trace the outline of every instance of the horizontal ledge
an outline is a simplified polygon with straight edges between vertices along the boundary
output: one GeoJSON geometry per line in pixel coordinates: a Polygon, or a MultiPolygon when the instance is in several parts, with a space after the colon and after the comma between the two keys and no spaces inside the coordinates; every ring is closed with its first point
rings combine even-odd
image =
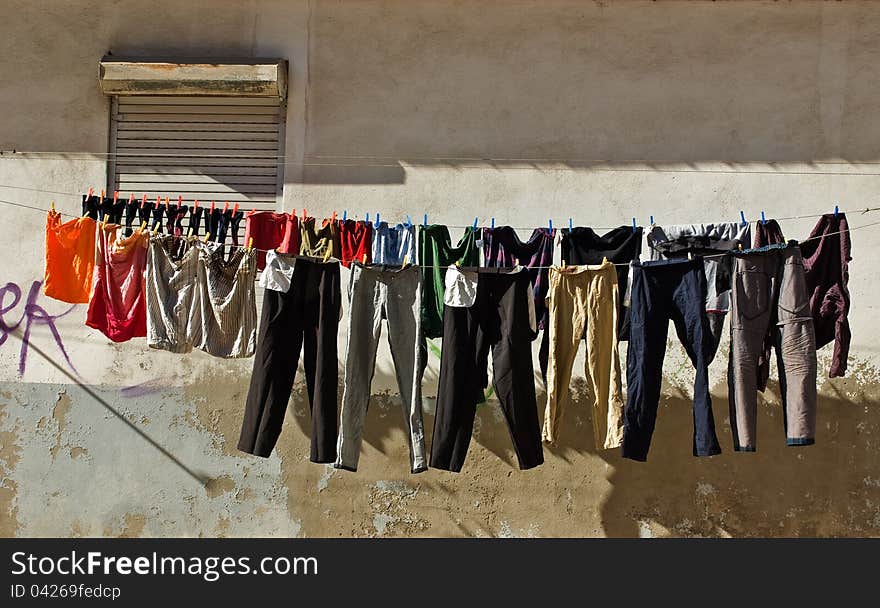
{"type": "Polygon", "coordinates": [[[154,61],[112,60],[105,58],[99,62],[100,84],[104,95],[126,95],[167,96],[171,95],[275,97],[283,100],[286,96],[287,86],[287,61],[282,59],[201,63],[182,61],[154,61]]]}

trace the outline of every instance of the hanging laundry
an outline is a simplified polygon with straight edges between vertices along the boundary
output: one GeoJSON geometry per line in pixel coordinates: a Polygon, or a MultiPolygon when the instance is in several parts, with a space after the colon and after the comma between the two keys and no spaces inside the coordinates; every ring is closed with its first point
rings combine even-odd
{"type": "Polygon", "coordinates": [[[86,195],[82,195],[82,206],[81,213],[83,216],[87,216],[96,221],[100,219],[100,211],[102,200],[99,196],[95,195],[90,196],[86,195]]]}
{"type": "Polygon", "coordinates": [[[450,269],[447,278],[451,284],[443,313],[443,343],[430,466],[459,473],[463,465],[472,436],[477,403],[483,400],[482,393],[488,382],[488,356],[491,349],[494,372],[494,386],[507,422],[520,469],[533,468],[543,463],[543,453],[535,390],[531,343],[538,335],[531,281],[527,272],[519,267],[513,270],[497,269],[450,269]],[[454,286],[462,282],[467,287],[460,289],[454,286]]]}
{"type": "Polygon", "coordinates": [[[602,265],[604,258],[616,265],[620,301],[618,319],[618,336],[620,340],[627,340],[629,335],[629,309],[623,305],[623,295],[627,288],[629,280],[629,264],[640,257],[644,230],[639,226],[635,230],[630,226],[622,226],[599,236],[591,227],[577,227],[562,230],[561,249],[561,259],[568,265],[602,265]]]}
{"type": "Polygon", "coordinates": [[[545,442],[552,443],[556,440],[564,411],[571,401],[570,386],[573,366],[582,336],[586,333],[587,353],[584,372],[593,399],[592,414],[595,447],[608,449],[620,447],[623,435],[623,399],[618,341],[618,318],[619,300],[616,268],[607,258],[601,265],[568,266],[564,268],[555,267],[550,271],[549,308],[549,340],[550,346],[547,382],[547,396],[542,437],[545,442]]]}
{"type": "Polygon", "coordinates": [[[520,240],[514,228],[507,226],[493,228],[482,228],[482,240],[485,263],[486,267],[512,267],[518,265],[526,267],[534,288],[535,306],[539,330],[545,329],[547,317],[546,297],[548,288],[548,268],[553,262],[555,230],[547,228],[535,228],[527,242],[520,240]]]}
{"type": "Polygon", "coordinates": [[[437,338],[443,334],[443,308],[446,270],[448,266],[456,264],[463,266],[479,266],[479,250],[476,243],[476,231],[471,227],[466,228],[462,237],[456,246],[452,246],[448,228],[444,225],[434,224],[418,228],[419,259],[423,267],[422,300],[422,327],[425,338],[437,338]]]}
{"type": "Polygon", "coordinates": [[[786,242],[783,235],[781,228],[775,219],[771,219],[755,223],[756,227],[753,248],[759,248],[773,244],[782,244],[786,242]]]}
{"type": "Polygon", "coordinates": [[[257,264],[258,271],[266,268],[267,250],[276,250],[280,253],[295,255],[300,254],[300,231],[298,218],[294,215],[267,211],[254,211],[246,213],[245,243],[252,243],[253,248],[264,251],[258,251],[257,264]]]}
{"type": "MultiPolygon", "coordinates": [[[[781,228],[775,218],[756,222],[754,242],[753,248],[757,249],[768,245],[785,244],[785,240],[781,228]]],[[[765,392],[770,374],[770,365],[771,355],[774,344],[774,333],[769,331],[765,335],[762,348],[757,361],[757,390],[765,392]]],[[[726,288],[732,287],[729,276],[726,288]]]]}
{"type": "Polygon", "coordinates": [[[132,200],[125,203],[125,217],[124,236],[128,237],[132,235],[134,230],[133,226],[138,219],[140,207],[140,201],[132,200]]]}
{"type": "Polygon", "coordinates": [[[244,211],[230,209],[223,212],[223,220],[221,224],[221,228],[216,241],[224,245],[227,232],[231,235],[232,244],[233,246],[230,252],[230,257],[234,255],[236,250],[240,244],[238,236],[241,222],[244,217],[244,211]]]}
{"type": "Polygon", "coordinates": [[[314,257],[323,259],[328,256],[340,259],[341,251],[338,228],[332,221],[326,221],[320,229],[316,229],[316,218],[308,217],[300,221],[300,230],[301,236],[300,255],[314,257]]]}
{"type": "Polygon", "coordinates": [[[337,227],[340,243],[340,260],[343,266],[349,267],[353,260],[363,261],[365,255],[367,264],[371,262],[372,254],[373,225],[371,223],[348,219],[337,221],[337,227]]]}
{"type": "Polygon", "coordinates": [[[199,252],[198,279],[200,314],[200,329],[192,346],[214,356],[228,358],[240,358],[253,356],[256,348],[257,320],[255,291],[256,269],[256,251],[242,247],[233,248],[228,260],[224,259],[224,247],[220,244],[195,242],[199,252]]]}
{"type": "Polygon", "coordinates": [[[152,202],[142,202],[139,207],[138,214],[138,218],[142,226],[145,222],[149,226],[151,216],[154,206],[152,202]]]}
{"type": "Polygon", "coordinates": [[[130,236],[117,240],[118,224],[102,224],[98,227],[96,250],[96,261],[94,287],[87,312],[86,325],[99,330],[114,342],[123,342],[135,337],[146,337],[146,300],[144,276],[146,268],[149,236],[139,230],[130,236]]]}
{"type": "Polygon", "coordinates": [[[188,221],[188,234],[191,236],[199,236],[203,212],[203,208],[201,207],[191,206],[188,221]]]}
{"type": "Polygon", "coordinates": [[[419,264],[416,243],[416,226],[399,223],[393,226],[381,221],[374,229],[371,260],[374,264],[403,265],[405,260],[414,265],[419,264]]]}
{"type": "Polygon", "coordinates": [[[269,249],[266,253],[266,264],[260,276],[258,283],[260,287],[275,291],[286,292],[290,289],[296,258],[295,256],[280,255],[274,250],[269,249]]]}
{"type": "Polygon", "coordinates": [[[425,352],[422,346],[421,333],[420,270],[414,267],[365,266],[357,262],[352,265],[348,292],[349,306],[344,383],[336,463],[334,467],[353,471],[357,469],[365,420],[370,400],[372,382],[383,318],[387,323],[387,335],[399,389],[405,428],[409,444],[411,473],[418,473],[427,470],[423,427],[421,385],[425,352]]]}
{"type": "Polygon", "coordinates": [[[845,213],[823,215],[806,240],[800,244],[806,275],[806,287],[810,300],[810,308],[816,335],[816,347],[820,348],[834,342],[833,353],[828,378],[843,377],[846,372],[851,339],[851,332],[848,317],[850,303],[848,263],[851,259],[851,238],[845,213]]]}
{"type": "Polygon", "coordinates": [[[178,206],[174,205],[167,208],[166,213],[166,227],[167,233],[177,237],[183,236],[184,232],[182,222],[189,210],[188,205],[182,205],[178,206]]]}
{"type": "Polygon", "coordinates": [[[150,347],[184,354],[196,348],[218,357],[229,358],[249,357],[254,353],[256,337],[255,281],[256,277],[256,253],[243,248],[236,249],[230,261],[224,261],[222,247],[213,243],[204,243],[194,238],[178,238],[168,235],[151,236],[146,272],[147,292],[147,339],[150,347]],[[181,242],[184,246],[183,255],[178,258],[175,253],[181,242]]]}
{"type": "MultiPolygon", "coordinates": [[[[269,457],[280,434],[302,348],[308,398],[312,421],[310,460],[319,463],[335,463],[337,455],[337,332],[341,314],[340,267],[337,261],[323,263],[299,257],[293,266],[291,286],[287,292],[267,290],[264,295],[258,342],[238,447],[241,451],[261,457],[269,457]]],[[[286,256],[276,256],[281,260],[293,261],[286,256]]]]}
{"type": "Polygon", "coordinates": [[[219,208],[216,207],[212,208],[206,208],[204,214],[204,220],[205,234],[210,235],[211,240],[216,240],[221,230],[223,223],[223,210],[219,208]]]}
{"type": "Polygon", "coordinates": [[[55,299],[70,303],[88,303],[90,298],[95,260],[96,221],[90,217],[76,218],[62,224],[60,213],[53,211],[47,213],[44,294],[55,299]]]}
{"type": "Polygon", "coordinates": [[[102,214],[100,219],[106,223],[122,224],[126,204],[125,200],[115,200],[111,197],[106,197],[101,205],[102,214]]]}
{"type": "Polygon", "coordinates": [[[150,231],[153,233],[158,234],[162,232],[163,224],[163,217],[166,211],[166,207],[164,204],[154,203],[147,203],[151,205],[150,212],[151,220],[150,231]]]}
{"type": "Polygon", "coordinates": [[[654,225],[648,233],[647,240],[652,260],[684,258],[690,256],[704,256],[704,268],[707,280],[706,305],[711,332],[714,339],[710,357],[710,363],[714,356],[721,339],[724,321],[730,306],[730,290],[721,286],[728,285],[731,271],[730,257],[717,256],[736,249],[741,245],[746,248],[751,241],[751,232],[749,223],[715,223],[660,226],[654,225]]]}
{"type": "Polygon", "coordinates": [[[758,375],[758,360],[769,333],[776,348],[785,429],[788,445],[806,445],[814,443],[816,420],[816,342],[801,251],[793,240],[790,244],[774,245],[732,253],[734,269],[731,303],[731,342],[728,378],[731,425],[735,451],[756,451],[756,435],[758,375]]]}
{"type": "Polygon", "coordinates": [[[714,345],[705,308],[706,279],[703,259],[698,257],[691,260],[664,260],[633,263],[630,338],[627,353],[627,400],[624,417],[623,458],[646,461],[655,424],[661,389],[663,359],[665,355],[669,321],[673,319],[679,339],[696,369],[693,395],[694,430],[693,451],[694,456],[707,456],[721,453],[716,435],[709,391],[708,364],[714,345]]]}

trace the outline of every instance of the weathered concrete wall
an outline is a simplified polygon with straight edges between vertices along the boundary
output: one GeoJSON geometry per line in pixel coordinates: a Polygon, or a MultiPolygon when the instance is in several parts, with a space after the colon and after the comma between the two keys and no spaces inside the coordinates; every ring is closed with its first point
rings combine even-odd
{"type": "MultiPolygon", "coordinates": [[[[108,105],[97,84],[97,61],[101,56],[282,57],[291,62],[284,207],[396,218],[428,212],[433,221],[468,225],[475,214],[521,225],[568,222],[604,227],[655,216],[658,222],[737,219],[737,214],[787,216],[877,205],[879,151],[880,10],[868,3],[530,2],[331,1],[95,2],[6,2],[0,10],[4,34],[0,39],[0,149],[66,153],[23,160],[0,158],[0,201],[76,212],[76,192],[104,183],[105,159],[74,154],[107,151],[108,105]]],[[[83,325],[85,306],[68,307],[39,295],[30,302],[56,317],[57,341],[47,324],[32,323],[30,348],[21,347],[29,291],[43,273],[43,213],[5,205],[6,238],[0,240],[0,311],[7,326],[24,320],[0,345],[0,535],[615,535],[877,535],[880,531],[880,461],[875,457],[880,423],[880,362],[875,339],[877,308],[871,291],[880,255],[880,232],[871,227],[854,233],[852,372],[843,380],[820,379],[819,436],[814,448],[785,448],[777,384],[761,401],[759,453],[732,454],[727,410],[724,355],[712,364],[714,409],[725,454],[706,460],[690,456],[690,367],[674,344],[666,360],[666,386],[650,461],[639,465],[594,448],[584,383],[576,379],[577,403],[568,413],[560,444],[537,471],[518,472],[500,411],[495,403],[482,407],[465,472],[410,475],[390,358],[382,345],[360,472],[351,474],[308,463],[308,407],[298,385],[278,450],[265,461],[235,451],[250,363],[149,351],[141,340],[116,346],[83,325]]],[[[438,361],[431,360],[425,385],[427,426],[431,427],[438,361]]],[[[783,222],[788,237],[805,237],[814,220],[783,222]]],[[[854,227],[877,220],[876,215],[850,215],[854,227]]],[[[820,369],[827,369],[827,348],[820,353],[820,369]]]]}

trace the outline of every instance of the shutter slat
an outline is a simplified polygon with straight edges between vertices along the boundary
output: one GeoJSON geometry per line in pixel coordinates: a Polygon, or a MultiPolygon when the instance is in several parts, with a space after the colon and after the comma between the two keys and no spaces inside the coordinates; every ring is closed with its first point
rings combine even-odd
{"type": "Polygon", "coordinates": [[[188,130],[184,129],[164,130],[151,129],[147,130],[119,130],[117,137],[119,141],[133,140],[152,141],[194,140],[199,141],[268,141],[278,143],[277,127],[274,131],[263,132],[250,130],[238,131],[212,129],[208,130],[188,130]]]}
{"type": "Polygon", "coordinates": [[[267,106],[278,107],[278,100],[266,97],[207,97],[201,96],[195,97],[177,96],[173,97],[163,96],[139,96],[119,97],[118,102],[120,108],[135,105],[157,105],[161,106],[174,105],[216,105],[253,106],[267,106]]]}
{"type": "Polygon", "coordinates": [[[133,131],[160,132],[168,131],[173,132],[178,131],[231,133],[255,133],[260,132],[277,133],[278,129],[277,123],[259,122],[246,123],[242,122],[201,122],[185,121],[181,122],[165,121],[126,121],[117,125],[120,133],[133,131]]]}
{"type": "Polygon", "coordinates": [[[275,115],[241,114],[230,114],[221,118],[214,114],[199,114],[169,113],[165,114],[161,113],[145,113],[143,114],[119,114],[119,120],[126,122],[136,121],[141,122],[145,121],[152,122],[217,122],[221,120],[229,124],[238,123],[269,123],[278,124],[280,121],[279,116],[275,115]]]}
{"type": "MultiPolygon", "coordinates": [[[[198,185],[196,184],[213,185],[217,183],[216,177],[211,175],[193,174],[180,174],[174,175],[154,173],[117,173],[118,182],[131,183],[168,183],[198,185]]],[[[222,183],[241,186],[246,184],[265,185],[275,186],[275,175],[235,175],[223,177],[222,183]]]]}

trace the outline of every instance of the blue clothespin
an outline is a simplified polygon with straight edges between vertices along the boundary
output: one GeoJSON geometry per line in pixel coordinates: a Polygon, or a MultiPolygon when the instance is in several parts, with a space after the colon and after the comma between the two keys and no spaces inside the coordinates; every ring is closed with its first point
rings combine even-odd
{"type": "Polygon", "coordinates": [[[761,218],[762,224],[766,224],[765,214],[763,210],[761,212],[761,218]]]}
{"type": "Polygon", "coordinates": [[[374,224],[374,226],[378,226],[380,222],[380,215],[377,211],[376,216],[376,218],[374,224]]]}
{"type": "Polygon", "coordinates": [[[548,222],[549,231],[552,233],[553,229],[553,226],[552,219],[549,219],[548,222]]]}
{"type": "Polygon", "coordinates": [[[406,223],[407,227],[411,227],[412,225],[411,219],[409,215],[406,215],[406,223]]]}
{"type": "Polygon", "coordinates": [[[740,213],[741,221],[741,225],[745,225],[747,223],[744,214],[744,213],[741,209],[740,213]]]}
{"type": "Polygon", "coordinates": [[[347,220],[347,210],[344,210],[343,213],[343,218],[342,216],[343,222],[347,220]]]}
{"type": "Polygon", "coordinates": [[[636,219],[634,216],[632,219],[632,228],[634,233],[637,232],[637,226],[636,219]]]}
{"type": "Polygon", "coordinates": [[[370,215],[371,214],[367,213],[365,215],[365,222],[368,223],[370,222],[370,215]]]}
{"type": "Polygon", "coordinates": [[[491,228],[494,229],[495,225],[495,219],[493,216],[491,219],[491,228]]]}
{"type": "Polygon", "coordinates": [[[423,226],[426,227],[428,223],[428,215],[426,214],[424,214],[423,222],[423,226]]]}
{"type": "Polygon", "coordinates": [[[477,228],[478,222],[478,218],[475,217],[473,224],[473,229],[476,230],[477,228]]]}
{"type": "Polygon", "coordinates": [[[654,219],[653,215],[651,215],[649,216],[650,220],[650,225],[653,226],[654,224],[654,219]]]}
{"type": "Polygon", "coordinates": [[[569,231],[572,231],[573,229],[573,223],[572,218],[569,218],[569,231]]]}
{"type": "Polygon", "coordinates": [[[837,215],[838,217],[839,211],[838,205],[835,205],[834,210],[834,215],[836,219],[837,215]]]}

